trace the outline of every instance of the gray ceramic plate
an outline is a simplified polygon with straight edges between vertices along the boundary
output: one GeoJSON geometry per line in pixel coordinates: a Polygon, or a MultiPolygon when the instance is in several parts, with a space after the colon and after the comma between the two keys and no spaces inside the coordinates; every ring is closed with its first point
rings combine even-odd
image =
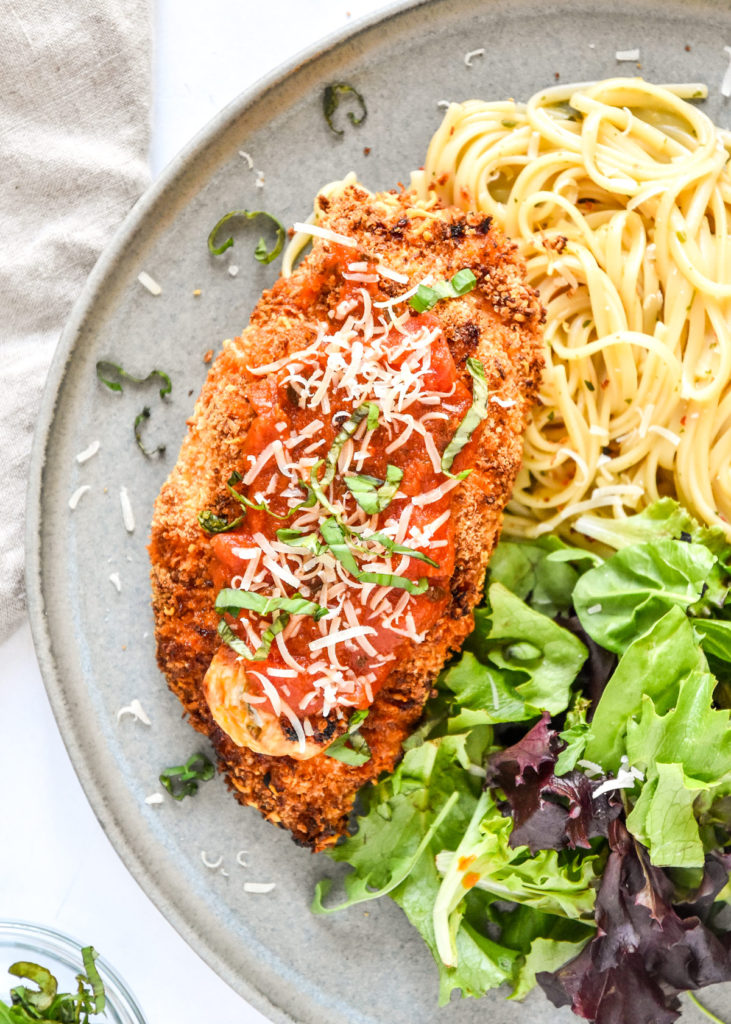
{"type": "Polygon", "coordinates": [[[28,514],[28,585],[31,619],[42,670],[64,738],[93,808],[134,876],[186,939],[234,988],[276,1021],[375,1024],[479,1021],[489,1012],[503,1024],[570,1021],[568,1010],[555,1011],[539,993],[522,1006],[502,1001],[501,993],[436,1009],[436,971],[425,948],[397,908],[386,900],[327,919],[310,916],[308,908],[315,880],[334,869],[325,857],[312,857],[228,796],[221,779],[208,783],[197,799],[146,806],[162,765],[180,763],[201,743],[184,722],[155,665],[145,548],[154,497],[173,460],[205,371],[203,354],[242,327],[261,290],[275,280],[277,266],[262,267],[252,259],[253,232],[222,259],[209,258],[205,243],[209,228],[231,207],[267,208],[288,223],[306,216],[318,187],[354,168],[371,188],[391,187],[422,162],[428,140],[440,120],[439,99],[525,97],[549,82],[596,79],[634,70],[615,61],[615,50],[640,47],[643,74],[653,81],[706,80],[710,87],[709,114],[729,126],[731,115],[717,91],[728,59],[722,45],[731,41],[731,10],[726,0],[619,0],[595,10],[591,0],[443,1],[406,6],[356,29],[267,79],[223,111],[141,199],[91,276],[58,348],[38,422],[28,514]],[[352,81],[368,99],[368,122],[338,139],[329,132],[321,115],[321,89],[331,81],[352,81]],[[132,370],[169,369],[175,383],[170,400],[162,404],[154,389],[113,394],[95,382],[95,362],[110,357],[132,370]],[[144,403],[153,407],[149,438],[168,440],[168,457],[146,461],[131,442],[131,421],[144,403]],[[116,710],[138,696],[154,723],[149,730],[127,717],[117,724],[116,710]],[[137,525],[132,535],[122,525],[119,487],[129,490],[137,525]],[[262,191],[237,153],[248,150],[267,177],[262,191]],[[144,269],[164,287],[156,299],[135,281],[144,269]],[[277,882],[268,896],[244,893],[246,880],[277,882]],[[80,466],[74,456],[97,438],[102,451],[80,466]],[[228,877],[202,864],[201,849],[212,859],[222,856],[228,877]],[[92,487],[72,513],[67,499],[81,483],[92,487]],[[467,69],[464,52],[483,46],[487,52],[467,69]],[[237,278],[226,273],[228,261],[242,267],[237,278]],[[108,579],[115,571],[122,582],[119,594],[108,579]],[[249,867],[235,863],[243,848],[249,867]]]}

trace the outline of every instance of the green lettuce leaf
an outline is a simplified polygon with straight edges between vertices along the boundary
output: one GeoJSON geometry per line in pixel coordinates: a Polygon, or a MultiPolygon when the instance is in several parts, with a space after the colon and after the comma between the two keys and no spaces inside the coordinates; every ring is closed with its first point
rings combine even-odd
{"type": "Polygon", "coordinates": [[[472,652],[466,651],[443,675],[442,682],[453,694],[459,707],[455,709],[449,720],[449,731],[459,731],[479,725],[522,721],[540,716],[540,709],[527,703],[518,693],[516,688],[510,683],[509,675],[492,666],[483,664],[472,652]]]}
{"type": "Polygon", "coordinates": [[[482,609],[475,613],[475,630],[466,645],[483,664],[490,662],[503,673],[507,683],[523,702],[556,715],[567,708],[570,700],[571,686],[588,653],[585,646],[571,633],[558,625],[545,615],[532,609],[500,583],[493,583],[488,589],[489,610],[482,609]]]}
{"type": "Polygon", "coordinates": [[[510,999],[522,1000],[536,984],[536,974],[542,971],[554,971],[561,967],[580,952],[586,944],[589,938],[582,938],[575,941],[560,940],[553,938],[537,937],[532,943],[529,951],[525,956],[517,972],[514,990],[510,999]]]}
{"type": "Polygon", "coordinates": [[[554,771],[557,776],[563,775],[575,768],[578,761],[582,759],[588,738],[590,727],[587,721],[587,715],[591,702],[583,697],[577,696],[574,701],[566,716],[564,729],[559,735],[566,745],[559,754],[554,771]]]}
{"type": "Polygon", "coordinates": [[[645,632],[673,606],[687,610],[705,595],[705,603],[725,597],[726,588],[721,583],[717,557],[706,546],[671,540],[662,540],[622,549],[604,563],[588,571],[579,579],[573,594],[574,607],[584,629],[600,645],[616,653],[622,653],[635,638],[645,632]]]}
{"type": "Polygon", "coordinates": [[[586,747],[586,757],[597,762],[607,770],[617,773],[624,753],[639,767],[647,767],[656,760],[683,763],[689,776],[703,778],[725,764],[731,744],[731,734],[728,730],[729,712],[713,710],[711,700],[715,680],[708,670],[705,657],[696,643],[690,622],[679,608],[673,606],[649,631],[630,644],[605,688],[594,715],[586,747]],[[719,740],[719,748],[714,751],[705,732],[710,726],[713,739],[719,740]]]}
{"type": "Polygon", "coordinates": [[[724,562],[728,562],[731,548],[722,529],[702,527],[677,501],[670,498],[661,498],[640,512],[622,519],[588,515],[581,516],[580,527],[582,533],[611,548],[619,550],[627,546],[666,539],[694,541],[705,545],[724,562]]]}
{"type": "Polygon", "coordinates": [[[656,763],[652,768],[635,805],[627,819],[627,829],[650,850],[651,861],[655,866],[692,867],[703,867],[705,854],[693,808],[694,800],[698,793],[708,788],[707,783],[687,778],[680,763],[656,763]]]}
{"type": "Polygon", "coordinates": [[[601,559],[593,553],[567,545],[556,536],[545,536],[531,541],[501,541],[491,557],[488,576],[489,583],[500,583],[536,610],[552,618],[561,613],[565,613],[571,607],[573,591],[581,573],[571,563],[582,566],[582,571],[594,564],[600,563],[601,559]]]}

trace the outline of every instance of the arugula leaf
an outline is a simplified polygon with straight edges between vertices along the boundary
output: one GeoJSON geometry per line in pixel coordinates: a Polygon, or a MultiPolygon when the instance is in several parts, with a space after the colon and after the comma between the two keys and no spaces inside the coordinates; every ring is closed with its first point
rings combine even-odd
{"type": "Polygon", "coordinates": [[[29,989],[25,986],[16,986],[11,993],[11,998],[23,1007],[41,1014],[50,1008],[57,993],[57,980],[47,968],[31,962],[19,961],[12,964],[7,970],[10,975],[31,981],[38,986],[37,990],[29,989]]]}
{"type": "Polygon", "coordinates": [[[198,781],[209,781],[215,773],[215,768],[211,761],[202,753],[195,753],[182,765],[169,767],[163,770],[159,777],[159,781],[175,800],[180,801],[187,796],[194,795],[198,789],[198,781]]]}
{"type": "Polygon", "coordinates": [[[215,238],[220,228],[232,218],[244,218],[249,220],[262,216],[272,222],[276,231],[276,241],[271,250],[267,250],[267,244],[264,236],[260,237],[254,252],[254,256],[257,261],[263,264],[271,263],[279,255],[283,248],[286,235],[284,227],[278,219],[266,211],[249,211],[245,209],[231,211],[223,216],[212,229],[208,237],[207,243],[209,251],[212,255],[220,255],[235,244],[232,235],[216,247],[215,238]]]}
{"type": "Polygon", "coordinates": [[[481,361],[474,358],[468,358],[466,365],[469,373],[473,380],[473,396],[471,406],[444,451],[441,461],[442,472],[449,473],[455,458],[469,441],[480,423],[487,418],[487,409],[488,389],[485,369],[481,361]]]}
{"type": "Polygon", "coordinates": [[[360,109],[359,116],[352,111],[347,111],[347,117],[354,126],[360,126],[367,118],[367,109],[363,96],[349,83],[341,82],[327,85],[324,90],[322,99],[324,116],[329,130],[339,136],[344,136],[344,130],[336,128],[333,123],[333,117],[340,103],[341,97],[354,97],[360,109]]]}
{"type": "Polygon", "coordinates": [[[409,300],[409,305],[419,313],[430,310],[438,301],[459,297],[474,289],[478,281],[470,269],[466,268],[457,272],[450,280],[437,282],[433,286],[419,285],[417,291],[409,300]]]}
{"type": "Polygon", "coordinates": [[[644,633],[672,606],[687,609],[701,599],[714,579],[718,582],[713,595],[720,586],[717,558],[706,546],[671,540],[663,540],[623,548],[604,563],[586,572],[577,582],[573,596],[574,607],[583,627],[594,640],[609,650],[620,654],[633,639],[644,633]]]}
{"type": "Polygon", "coordinates": [[[92,989],[94,1004],[93,1013],[102,1013],[106,1006],[106,997],[104,985],[95,963],[99,955],[91,945],[81,949],[82,961],[86,972],[86,976],[79,974],[76,979],[81,983],[88,982],[92,989]]]}

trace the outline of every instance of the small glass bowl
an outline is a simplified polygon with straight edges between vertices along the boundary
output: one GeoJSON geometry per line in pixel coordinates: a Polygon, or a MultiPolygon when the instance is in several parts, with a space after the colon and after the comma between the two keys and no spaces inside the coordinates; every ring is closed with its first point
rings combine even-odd
{"type": "MultiPolygon", "coordinates": [[[[32,984],[7,973],[7,967],[18,961],[29,961],[48,968],[59,982],[59,992],[75,992],[77,986],[75,975],[83,972],[81,953],[82,944],[68,936],[46,927],[25,922],[5,920],[0,922],[0,997],[9,1003],[9,990],[17,985],[32,984]]],[[[95,962],[105,987],[106,1005],[104,1013],[91,1019],[110,1024],[147,1024],[137,1003],[124,982],[108,962],[101,955],[95,962]]]]}

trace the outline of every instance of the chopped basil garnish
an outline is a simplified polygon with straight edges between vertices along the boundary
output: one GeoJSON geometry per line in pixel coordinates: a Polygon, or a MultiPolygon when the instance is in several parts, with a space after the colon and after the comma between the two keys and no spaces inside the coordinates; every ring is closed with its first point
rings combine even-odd
{"type": "Polygon", "coordinates": [[[103,983],[95,964],[99,954],[95,951],[93,947],[88,946],[81,949],[82,959],[86,973],[86,979],[77,975],[77,981],[82,982],[85,980],[91,985],[95,1004],[93,1012],[100,1013],[104,1011],[106,1003],[106,997],[103,983]]]}
{"type": "Polygon", "coordinates": [[[234,616],[240,610],[248,610],[265,617],[276,611],[285,612],[291,615],[310,615],[317,621],[329,614],[328,608],[299,596],[290,597],[268,597],[262,594],[237,589],[225,588],[218,592],[215,603],[215,609],[220,614],[227,613],[234,616]]]}
{"type": "Polygon", "coordinates": [[[344,130],[336,128],[333,122],[333,117],[339,105],[341,97],[353,96],[360,107],[360,117],[352,111],[348,111],[347,117],[354,126],[360,126],[367,118],[367,108],[363,97],[350,83],[334,83],[325,87],[323,94],[323,111],[326,122],[330,130],[338,136],[344,135],[344,130]]]}
{"type": "Polygon", "coordinates": [[[357,407],[343,424],[335,438],[324,460],[325,471],[320,482],[321,489],[328,486],[334,478],[336,472],[338,458],[343,447],[354,435],[363,419],[367,418],[367,429],[371,431],[377,428],[379,420],[379,411],[378,406],[375,402],[367,401],[357,407]]]}
{"type": "Polygon", "coordinates": [[[423,594],[428,588],[428,579],[422,576],[417,583],[405,577],[393,574],[378,572],[360,571],[357,578],[361,582],[374,583],[380,586],[386,586],[406,590],[409,594],[416,595],[423,594]]]}
{"type": "Polygon", "coordinates": [[[271,221],[276,229],[276,243],[272,249],[268,250],[265,238],[261,237],[256,245],[254,256],[260,263],[267,264],[271,262],[279,255],[283,248],[286,235],[284,227],[277,218],[265,211],[249,211],[243,209],[231,211],[224,215],[213,228],[208,237],[208,248],[211,254],[220,255],[235,244],[232,235],[218,246],[215,246],[215,236],[223,224],[236,217],[242,217],[248,220],[261,216],[271,221]]]}
{"type": "Polygon", "coordinates": [[[142,440],[141,434],[142,426],[150,417],[151,413],[149,407],[145,406],[135,419],[134,424],[134,435],[138,447],[145,457],[150,458],[156,455],[163,456],[166,450],[165,445],[160,445],[154,449],[150,449],[146,448],[142,440]]]}
{"type": "Polygon", "coordinates": [[[156,377],[162,381],[159,392],[162,399],[172,391],[172,385],[170,377],[161,370],[154,369],[144,377],[136,377],[124,370],[121,366],[105,360],[101,360],[96,363],[96,373],[99,381],[111,390],[117,392],[123,392],[122,382],[110,379],[110,371],[120,378],[138,384],[144,384],[156,377]]]}
{"type": "Polygon", "coordinates": [[[77,991],[73,993],[58,993],[58,983],[56,977],[46,968],[32,962],[18,961],[7,968],[9,974],[32,982],[39,987],[32,990],[22,984],[10,990],[11,1002],[10,1006],[0,999],[0,1021],[10,1024],[21,1024],[35,1022],[63,1022],[67,1024],[87,1024],[90,1015],[101,1013],[105,1010],[106,1000],[104,985],[94,962],[99,956],[92,946],[80,949],[85,973],[77,973],[77,991]]]}
{"type": "Polygon", "coordinates": [[[403,470],[388,463],[385,481],[375,477],[363,474],[355,474],[344,477],[344,481],[347,487],[353,495],[358,505],[370,516],[386,509],[397,492],[403,475],[403,470]]]}
{"type": "Polygon", "coordinates": [[[244,642],[236,635],[228,624],[222,618],[218,624],[217,631],[226,644],[232,648],[239,656],[251,661],[262,661],[268,656],[272,643],[277,635],[283,631],[289,621],[290,615],[283,611],[274,620],[271,626],[266,629],[262,635],[260,644],[256,651],[252,654],[244,642]]]}
{"type": "Polygon", "coordinates": [[[427,555],[417,550],[405,545],[400,545],[383,533],[366,534],[358,535],[360,540],[375,542],[391,553],[396,554],[406,555],[417,560],[425,562],[433,567],[438,568],[439,564],[427,555]]]}
{"type": "Polygon", "coordinates": [[[359,570],[358,565],[348,543],[348,529],[334,517],[329,517],[320,524],[320,532],[330,552],[344,567],[350,574],[357,578],[359,577],[359,570]]]}
{"type": "Polygon", "coordinates": [[[159,777],[159,781],[174,799],[180,801],[187,796],[194,795],[198,789],[198,782],[210,780],[215,773],[214,765],[203,753],[195,753],[182,765],[170,767],[163,770],[159,777]]]}
{"type": "Polygon", "coordinates": [[[347,731],[326,748],[324,754],[351,766],[358,766],[368,762],[371,758],[371,752],[366,741],[360,734],[359,729],[363,722],[368,717],[369,709],[355,711],[349,721],[347,731]]]}
{"type": "Polygon", "coordinates": [[[317,475],[321,466],[325,463],[325,459],[320,459],[310,467],[310,479],[311,489],[317,500],[324,508],[334,516],[338,515],[337,511],[329,501],[323,490],[325,475],[323,475],[323,481],[319,480],[317,475]]]}
{"type": "Polygon", "coordinates": [[[477,280],[473,272],[468,269],[461,269],[448,281],[439,281],[432,286],[420,285],[415,293],[409,300],[409,305],[419,313],[429,310],[438,302],[444,299],[455,298],[466,294],[476,286],[477,280]]]}
{"type": "Polygon", "coordinates": [[[316,555],[322,552],[323,546],[319,540],[316,533],[305,533],[303,530],[283,528],[276,531],[277,539],[282,543],[295,547],[306,548],[316,555]]]}
{"type": "Polygon", "coordinates": [[[484,366],[481,361],[473,358],[467,358],[467,369],[473,379],[473,394],[472,405],[465,415],[460,425],[442,455],[441,466],[443,472],[448,473],[455,458],[469,441],[476,428],[487,416],[487,410],[488,388],[484,366]]]}
{"type": "Polygon", "coordinates": [[[320,526],[320,532],[330,552],[354,578],[361,582],[371,582],[383,586],[389,586],[406,590],[411,594],[417,595],[425,592],[428,587],[428,580],[423,577],[417,582],[396,574],[364,571],[359,569],[348,540],[348,535],[358,538],[358,534],[354,534],[334,516],[325,520],[320,526]]]}
{"type": "Polygon", "coordinates": [[[227,532],[233,529],[242,523],[245,517],[242,515],[230,522],[224,517],[219,516],[209,510],[204,510],[199,513],[197,518],[200,526],[207,534],[212,535],[227,532]]]}

